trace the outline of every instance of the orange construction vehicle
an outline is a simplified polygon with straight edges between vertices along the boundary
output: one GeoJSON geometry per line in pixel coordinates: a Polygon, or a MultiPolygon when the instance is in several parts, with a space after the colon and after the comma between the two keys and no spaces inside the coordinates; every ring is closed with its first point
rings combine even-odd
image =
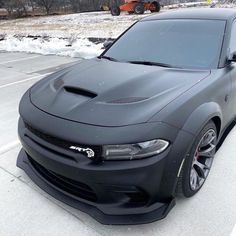
{"type": "Polygon", "coordinates": [[[113,16],[117,16],[120,15],[121,11],[125,11],[129,13],[130,14],[143,14],[146,10],[150,10],[152,12],[159,12],[161,7],[160,3],[156,0],[152,1],[142,0],[124,0],[124,2],[121,6],[113,5],[110,8],[111,13],[113,16]]]}

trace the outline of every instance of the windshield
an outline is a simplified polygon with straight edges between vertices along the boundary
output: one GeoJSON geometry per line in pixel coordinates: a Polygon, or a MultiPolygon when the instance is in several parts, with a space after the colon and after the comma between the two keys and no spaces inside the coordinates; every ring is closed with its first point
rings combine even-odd
{"type": "Polygon", "coordinates": [[[137,23],[129,30],[116,42],[112,46],[103,56],[115,60],[140,64],[144,62],[154,62],[150,65],[158,65],[158,63],[174,67],[206,69],[217,68],[222,44],[225,26],[225,21],[217,20],[198,20],[174,19],[172,20],[162,20],[142,21],[137,23]]]}

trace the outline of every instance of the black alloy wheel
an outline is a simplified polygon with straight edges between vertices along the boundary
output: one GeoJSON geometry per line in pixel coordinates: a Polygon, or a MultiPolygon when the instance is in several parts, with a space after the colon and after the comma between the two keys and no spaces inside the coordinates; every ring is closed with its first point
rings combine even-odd
{"type": "Polygon", "coordinates": [[[197,137],[193,145],[189,156],[185,159],[178,181],[177,189],[177,193],[185,197],[190,197],[197,193],[203,185],[207,178],[211,168],[216,150],[217,138],[217,132],[216,127],[213,121],[206,124],[197,137]]]}

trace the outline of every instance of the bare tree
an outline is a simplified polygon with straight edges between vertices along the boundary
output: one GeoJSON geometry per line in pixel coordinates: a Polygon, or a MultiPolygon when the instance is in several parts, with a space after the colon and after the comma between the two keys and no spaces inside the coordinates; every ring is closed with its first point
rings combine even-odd
{"type": "Polygon", "coordinates": [[[90,0],[89,3],[89,4],[94,11],[96,8],[96,2],[99,2],[96,0],[90,0]]]}
{"type": "Polygon", "coordinates": [[[79,12],[81,9],[81,4],[80,0],[69,0],[69,2],[74,13],[75,12],[79,12]]]}
{"type": "Polygon", "coordinates": [[[54,0],[36,0],[37,4],[42,7],[45,8],[45,9],[48,16],[50,12],[56,1],[54,0]]]}
{"type": "Polygon", "coordinates": [[[12,16],[13,14],[17,16],[18,17],[20,17],[24,15],[27,15],[26,2],[26,0],[7,0],[9,1],[5,1],[3,2],[3,6],[8,12],[9,16],[12,16]]]}
{"type": "Polygon", "coordinates": [[[34,15],[35,7],[35,1],[33,0],[28,0],[28,2],[32,10],[33,15],[34,15]]]}
{"type": "Polygon", "coordinates": [[[8,0],[7,2],[3,2],[3,6],[7,11],[9,16],[10,15],[11,16],[13,12],[14,8],[14,1],[12,0],[8,0]]]}

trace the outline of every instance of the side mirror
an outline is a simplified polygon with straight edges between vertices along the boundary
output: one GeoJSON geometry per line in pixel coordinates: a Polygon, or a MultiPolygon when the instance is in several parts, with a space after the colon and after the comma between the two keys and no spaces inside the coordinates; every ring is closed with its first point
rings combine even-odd
{"type": "Polygon", "coordinates": [[[104,49],[108,49],[113,43],[115,41],[109,40],[105,42],[104,41],[103,47],[104,49]]]}
{"type": "Polygon", "coordinates": [[[232,53],[228,56],[228,61],[231,62],[236,62],[236,51],[232,53]]]}

